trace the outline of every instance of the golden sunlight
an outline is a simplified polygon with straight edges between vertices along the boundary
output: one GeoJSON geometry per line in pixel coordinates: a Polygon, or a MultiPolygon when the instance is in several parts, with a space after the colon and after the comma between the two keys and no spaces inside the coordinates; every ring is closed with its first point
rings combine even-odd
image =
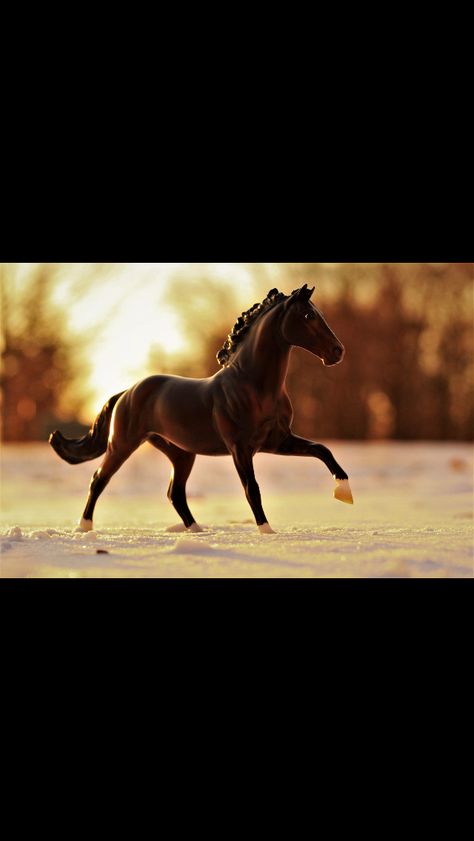
{"type": "MultiPolygon", "coordinates": [[[[204,274],[219,281],[223,285],[233,285],[250,292],[252,281],[249,271],[239,264],[219,264],[141,263],[137,264],[110,264],[99,266],[94,274],[89,264],[68,264],[61,267],[53,295],[54,302],[63,309],[70,332],[84,336],[84,356],[88,369],[87,384],[89,398],[82,414],[84,421],[89,420],[112,394],[129,387],[136,381],[150,373],[150,353],[152,349],[162,351],[167,358],[189,350],[189,343],[178,313],[165,299],[173,283],[183,283],[182,306],[186,306],[186,276],[191,280],[204,274]]],[[[228,327],[225,323],[222,327],[222,340],[228,327]]]]}

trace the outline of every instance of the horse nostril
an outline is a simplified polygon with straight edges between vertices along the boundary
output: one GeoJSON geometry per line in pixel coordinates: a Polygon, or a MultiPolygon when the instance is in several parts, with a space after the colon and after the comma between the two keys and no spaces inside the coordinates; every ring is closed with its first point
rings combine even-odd
{"type": "Polygon", "coordinates": [[[342,357],[343,351],[341,347],[339,346],[335,346],[333,350],[334,354],[337,359],[339,359],[342,357]]]}

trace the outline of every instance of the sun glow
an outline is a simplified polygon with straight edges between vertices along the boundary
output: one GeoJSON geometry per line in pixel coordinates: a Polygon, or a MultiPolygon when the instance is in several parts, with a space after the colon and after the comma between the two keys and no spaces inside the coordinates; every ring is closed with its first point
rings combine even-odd
{"type": "MultiPolygon", "coordinates": [[[[135,382],[149,374],[150,352],[154,347],[171,356],[188,350],[188,343],[177,314],[164,300],[174,277],[205,273],[223,283],[232,283],[240,288],[251,287],[251,274],[244,266],[237,264],[192,264],[166,263],[141,264],[110,264],[100,267],[96,277],[91,271],[91,266],[86,264],[70,264],[63,267],[54,294],[55,303],[63,309],[71,332],[84,335],[84,354],[88,366],[86,387],[90,392],[90,398],[86,407],[87,419],[95,413],[110,396],[129,387],[135,382]]],[[[223,325],[223,338],[227,327],[223,325]]],[[[184,295],[183,306],[187,303],[184,295]]]]}

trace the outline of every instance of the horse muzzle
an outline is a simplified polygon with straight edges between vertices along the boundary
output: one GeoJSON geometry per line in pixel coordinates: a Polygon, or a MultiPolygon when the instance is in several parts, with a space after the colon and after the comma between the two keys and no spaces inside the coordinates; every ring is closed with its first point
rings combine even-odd
{"type": "Polygon", "coordinates": [[[344,346],[339,344],[334,346],[329,354],[323,357],[323,366],[330,367],[339,364],[343,361],[345,354],[345,350],[344,346]]]}

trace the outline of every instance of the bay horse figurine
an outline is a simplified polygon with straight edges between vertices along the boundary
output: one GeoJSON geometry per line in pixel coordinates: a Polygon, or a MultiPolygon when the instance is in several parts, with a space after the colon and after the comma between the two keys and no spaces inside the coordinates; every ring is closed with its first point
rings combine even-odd
{"type": "Polygon", "coordinates": [[[324,445],[301,438],[291,432],[293,410],[285,385],[291,347],[299,346],[319,357],[326,367],[342,363],[345,349],[310,299],[314,291],[305,285],[288,296],[272,288],[263,302],[242,313],[217,356],[221,369],[209,378],[199,379],[167,375],[150,376],[108,400],[88,433],[80,439],[66,439],[58,430],[52,433],[48,441],[59,456],[72,465],[105,455],[101,465],[93,475],[85,508],[78,529],[86,532],[93,529],[93,513],[98,498],[112,477],[131,454],[146,440],[167,456],[172,464],[172,473],[167,495],[189,532],[202,531],[189,509],[186,498],[186,484],[197,455],[218,456],[231,455],[259,529],[262,534],[273,533],[263,509],[253,466],[253,457],[257,452],[316,457],[326,465],[336,482],[334,497],[349,504],[353,502],[347,475],[324,445]]]}

